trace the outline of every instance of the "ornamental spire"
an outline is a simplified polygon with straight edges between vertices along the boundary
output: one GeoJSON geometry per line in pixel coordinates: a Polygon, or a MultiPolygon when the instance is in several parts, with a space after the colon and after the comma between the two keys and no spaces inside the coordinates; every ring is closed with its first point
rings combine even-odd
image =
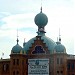
{"type": "Polygon", "coordinates": [[[25,37],[24,39],[23,48],[25,46],[26,42],[25,41],[25,37]]]}
{"type": "Polygon", "coordinates": [[[18,37],[18,28],[17,31],[17,38],[16,42],[17,40],[17,46],[19,41],[18,39],[19,35],[18,37]]]}
{"type": "Polygon", "coordinates": [[[42,12],[42,5],[41,7],[41,14],[42,12]]]}
{"type": "Polygon", "coordinates": [[[41,14],[42,12],[42,0],[41,1],[41,14]]]}
{"type": "Polygon", "coordinates": [[[61,44],[61,38],[60,35],[61,37],[60,32],[60,27],[59,29],[59,41],[61,44]]]}

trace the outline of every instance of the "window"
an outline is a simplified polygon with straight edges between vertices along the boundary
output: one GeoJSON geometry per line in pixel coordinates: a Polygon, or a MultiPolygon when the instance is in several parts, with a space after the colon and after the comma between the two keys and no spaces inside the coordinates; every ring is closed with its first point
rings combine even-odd
{"type": "Polygon", "coordinates": [[[29,64],[27,58],[26,61],[27,66],[29,64]]]}
{"type": "Polygon", "coordinates": [[[43,46],[36,46],[33,52],[31,53],[34,54],[45,53],[45,52],[42,47],[43,46]]]}
{"type": "Polygon", "coordinates": [[[6,64],[6,70],[9,70],[9,64],[6,64]]]}
{"type": "Polygon", "coordinates": [[[59,74],[59,71],[57,71],[57,74],[59,74]]]}
{"type": "Polygon", "coordinates": [[[19,59],[17,59],[17,65],[19,65],[19,59]]]}
{"type": "Polygon", "coordinates": [[[19,59],[13,59],[13,65],[19,65],[19,59]]]}
{"type": "Polygon", "coordinates": [[[13,71],[13,75],[19,75],[19,71],[13,71]]]}
{"type": "Polygon", "coordinates": [[[72,70],[74,70],[74,63],[72,63],[71,66],[72,70]]]}
{"type": "Polygon", "coordinates": [[[66,75],[71,75],[69,73],[66,75]]]}
{"type": "Polygon", "coordinates": [[[59,64],[59,58],[57,58],[57,64],[59,64]]]}
{"type": "Polygon", "coordinates": [[[24,60],[22,60],[22,65],[24,65],[24,60]]]}
{"type": "Polygon", "coordinates": [[[3,67],[3,71],[6,71],[6,64],[4,64],[3,67]]]}
{"type": "Polygon", "coordinates": [[[13,75],[15,75],[15,71],[13,71],[13,75]]]}
{"type": "Polygon", "coordinates": [[[50,65],[52,62],[50,57],[50,59],[50,65]]]}
{"type": "Polygon", "coordinates": [[[13,65],[15,65],[15,59],[13,59],[13,65]]]}
{"type": "Polygon", "coordinates": [[[70,70],[70,63],[67,64],[67,69],[70,70]]]}
{"type": "Polygon", "coordinates": [[[8,71],[9,69],[9,64],[4,64],[3,67],[3,71],[8,71]]]}
{"type": "Polygon", "coordinates": [[[63,72],[64,71],[59,72],[62,74],[63,72]]]}
{"type": "Polygon", "coordinates": [[[60,60],[60,64],[64,63],[63,62],[61,57],[60,60]]]}
{"type": "Polygon", "coordinates": [[[19,75],[19,71],[18,72],[17,70],[16,75],[19,75]]]}

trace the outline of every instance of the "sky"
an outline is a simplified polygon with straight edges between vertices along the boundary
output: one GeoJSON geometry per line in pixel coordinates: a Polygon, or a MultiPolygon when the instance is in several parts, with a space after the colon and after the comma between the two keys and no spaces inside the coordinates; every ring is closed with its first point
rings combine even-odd
{"type": "Polygon", "coordinates": [[[60,27],[61,42],[66,48],[67,53],[70,54],[75,54],[75,47],[74,49],[75,43],[74,45],[75,39],[75,32],[74,28],[75,22],[75,0],[4,0],[0,0],[0,59],[1,57],[4,58],[9,58],[10,52],[11,54],[12,47],[16,45],[17,34],[17,30],[18,28],[19,43],[23,48],[24,37],[26,42],[33,37],[35,37],[37,34],[37,29],[38,31],[36,24],[35,26],[34,20],[35,16],[40,12],[41,4],[42,4],[43,12],[44,13],[47,15],[48,19],[48,23],[45,28],[46,34],[46,36],[50,37],[50,38],[56,42],[57,41],[57,37],[59,37],[59,29],[60,27]],[[4,53],[4,56],[1,55],[4,53]],[[42,3],[40,2],[42,1],[42,3]]]}

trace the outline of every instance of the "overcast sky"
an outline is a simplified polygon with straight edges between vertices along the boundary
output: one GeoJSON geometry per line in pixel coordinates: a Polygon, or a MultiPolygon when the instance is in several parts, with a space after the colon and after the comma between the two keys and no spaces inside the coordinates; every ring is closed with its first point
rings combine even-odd
{"type": "MultiPolygon", "coordinates": [[[[24,37],[26,42],[33,37],[34,37],[38,34],[36,33],[37,31],[37,27],[34,22],[34,17],[40,12],[41,4],[41,0],[0,0],[0,56],[1,58],[3,52],[4,54],[3,58],[8,58],[10,54],[11,50],[14,45],[16,45],[17,33],[17,28],[18,30],[19,39],[19,43],[22,47],[24,39],[24,37]]],[[[75,24],[75,0],[42,0],[43,13],[45,13],[47,15],[48,19],[48,23],[45,28],[46,32],[46,36],[50,37],[52,39],[56,42],[57,40],[58,35],[59,37],[59,29],[60,27],[61,40],[62,40],[61,42],[66,48],[67,53],[71,54],[75,54],[74,44],[75,36],[74,26],[75,24]]]]}

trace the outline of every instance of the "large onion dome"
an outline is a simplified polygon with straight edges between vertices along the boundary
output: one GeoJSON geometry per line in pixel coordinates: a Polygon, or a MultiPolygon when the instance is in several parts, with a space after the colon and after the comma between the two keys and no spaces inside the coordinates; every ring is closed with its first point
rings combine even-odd
{"type": "Polygon", "coordinates": [[[38,27],[42,27],[46,26],[46,25],[48,21],[48,20],[47,16],[43,13],[42,12],[42,6],[41,8],[41,12],[35,16],[35,20],[34,18],[35,23],[38,27]]]}
{"type": "MultiPolygon", "coordinates": [[[[51,39],[45,36],[45,32],[46,33],[44,29],[44,28],[46,25],[48,21],[48,20],[47,16],[43,13],[42,12],[42,6],[41,8],[41,12],[35,16],[35,20],[34,18],[35,23],[38,27],[38,33],[37,31],[38,35],[36,36],[41,36],[41,39],[39,39],[44,41],[42,42],[46,44],[46,46],[51,54],[54,52],[54,48],[56,45],[56,43],[51,39]]],[[[36,38],[37,37],[35,37],[31,39],[25,44],[24,49],[27,54],[28,52],[28,50],[31,49],[29,48],[33,46],[31,45],[35,42],[36,38]]]]}

